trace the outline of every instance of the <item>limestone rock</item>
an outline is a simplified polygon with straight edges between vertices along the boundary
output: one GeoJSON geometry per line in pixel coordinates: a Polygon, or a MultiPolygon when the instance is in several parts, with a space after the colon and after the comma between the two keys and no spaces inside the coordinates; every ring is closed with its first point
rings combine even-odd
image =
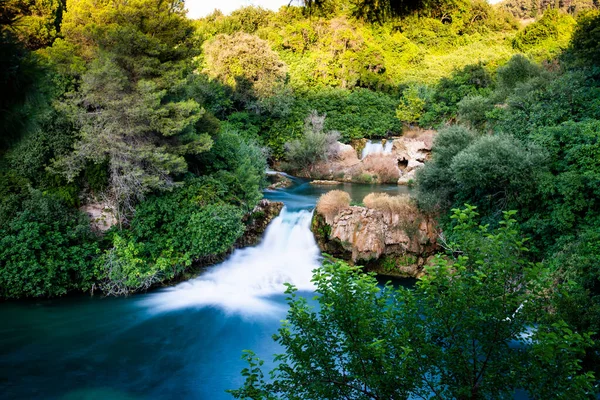
{"type": "Polygon", "coordinates": [[[342,183],[338,181],[328,180],[314,180],[310,182],[311,185],[320,186],[333,186],[341,184],[342,183]]]}
{"type": "Polygon", "coordinates": [[[118,223],[118,220],[115,215],[114,209],[106,202],[98,202],[94,203],[86,204],[79,209],[86,213],[90,219],[90,224],[93,231],[105,232],[118,223]]]}
{"type": "Polygon", "coordinates": [[[411,277],[421,277],[424,266],[430,261],[430,257],[439,249],[436,241],[438,234],[437,226],[433,219],[417,211],[411,214],[402,216],[385,213],[379,210],[356,206],[352,206],[341,210],[329,225],[324,217],[316,212],[313,218],[312,230],[322,251],[332,255],[366,267],[368,269],[384,275],[411,277]]]}
{"type": "Polygon", "coordinates": [[[238,248],[257,245],[260,241],[269,223],[279,215],[284,205],[282,202],[275,202],[264,199],[262,199],[255,207],[252,212],[246,215],[243,220],[246,226],[244,234],[238,240],[235,244],[235,247],[238,248]]]}

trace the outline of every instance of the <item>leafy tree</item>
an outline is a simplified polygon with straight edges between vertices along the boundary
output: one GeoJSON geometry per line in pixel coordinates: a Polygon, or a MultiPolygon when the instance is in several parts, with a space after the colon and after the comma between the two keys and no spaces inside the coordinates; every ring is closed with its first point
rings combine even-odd
{"type": "Polygon", "coordinates": [[[194,99],[185,98],[186,72],[191,72],[189,43],[191,28],[186,20],[182,3],[147,0],[115,6],[108,2],[97,7],[86,0],[81,0],[72,4],[65,15],[63,29],[66,37],[85,58],[93,55],[93,60],[87,64],[77,92],[65,101],[75,115],[81,134],[72,153],[59,159],[53,166],[72,182],[88,162],[101,163],[107,160],[110,174],[108,194],[122,218],[132,212],[135,204],[151,191],[173,188],[175,175],[186,171],[187,165],[183,156],[207,150],[211,144],[210,137],[196,132],[195,126],[204,111],[194,99]]]}
{"type": "Polygon", "coordinates": [[[230,36],[222,34],[205,43],[203,47],[205,60],[205,66],[203,70],[211,77],[231,87],[234,91],[234,95],[237,100],[249,108],[260,107],[260,103],[275,95],[282,90],[286,79],[286,69],[284,64],[276,53],[271,50],[269,43],[253,35],[240,32],[230,36]]]}
{"type": "Polygon", "coordinates": [[[404,91],[401,102],[396,110],[396,117],[401,121],[408,124],[417,123],[423,112],[426,103],[420,91],[418,86],[411,86],[404,91]]]}
{"type": "Polygon", "coordinates": [[[14,31],[19,41],[25,45],[28,49],[34,50],[50,46],[59,33],[63,14],[66,4],[66,0],[3,0],[4,12],[15,16],[14,31]]]}
{"type": "Polygon", "coordinates": [[[575,59],[578,63],[585,65],[593,65],[598,66],[600,63],[600,39],[600,11],[586,13],[580,16],[577,21],[577,26],[574,32],[569,52],[575,59]]]}
{"type": "Polygon", "coordinates": [[[507,212],[499,228],[490,232],[487,226],[476,226],[474,206],[454,211],[455,224],[449,246],[454,257],[450,263],[439,256],[413,290],[389,285],[381,289],[372,275],[366,275],[342,262],[327,263],[314,272],[318,306],[317,310],[290,285],[287,291],[290,308],[286,320],[274,338],[285,350],[274,358],[279,363],[271,373],[271,380],[265,379],[260,362],[251,351],[244,354],[250,365],[242,373],[247,378],[242,388],[231,391],[235,398],[268,399],[389,399],[393,398],[476,399],[486,398],[511,399],[516,389],[524,389],[534,398],[558,396],[562,398],[594,398],[593,374],[582,372],[580,359],[591,342],[589,334],[574,332],[564,321],[547,318],[546,308],[549,283],[540,265],[527,262],[525,240],[519,234],[513,212],[507,212]]]}

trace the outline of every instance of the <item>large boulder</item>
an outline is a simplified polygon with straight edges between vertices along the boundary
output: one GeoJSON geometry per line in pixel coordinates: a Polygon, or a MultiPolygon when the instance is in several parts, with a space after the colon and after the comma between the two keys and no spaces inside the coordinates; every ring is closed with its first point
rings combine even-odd
{"type": "Polygon", "coordinates": [[[342,209],[333,217],[320,213],[318,206],[313,218],[312,229],[320,248],[324,252],[362,266],[383,275],[406,277],[421,277],[424,267],[438,249],[436,241],[438,234],[437,225],[432,218],[423,214],[414,205],[396,209],[383,205],[380,209],[356,206],[349,206],[342,209]]]}

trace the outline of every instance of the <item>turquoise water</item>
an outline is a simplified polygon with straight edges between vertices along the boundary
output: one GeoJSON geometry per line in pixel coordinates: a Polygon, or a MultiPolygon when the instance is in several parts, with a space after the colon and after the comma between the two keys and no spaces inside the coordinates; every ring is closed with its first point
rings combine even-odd
{"type": "MultiPolygon", "coordinates": [[[[225,390],[238,387],[244,381],[239,372],[247,365],[241,360],[241,350],[252,349],[266,359],[280,350],[271,338],[286,313],[283,282],[292,282],[307,294],[311,294],[310,271],[319,264],[319,252],[309,230],[310,212],[320,194],[332,189],[328,187],[316,187],[298,179],[290,189],[266,192],[266,198],[284,201],[286,209],[270,226],[262,243],[256,247],[237,251],[225,262],[212,268],[197,279],[170,288],[124,298],[110,298],[79,296],[51,300],[4,302],[0,307],[0,399],[164,399],[190,398],[199,399],[231,399],[225,390]]],[[[356,202],[372,191],[403,192],[407,189],[394,186],[344,185],[337,187],[349,191],[356,202]]]]}

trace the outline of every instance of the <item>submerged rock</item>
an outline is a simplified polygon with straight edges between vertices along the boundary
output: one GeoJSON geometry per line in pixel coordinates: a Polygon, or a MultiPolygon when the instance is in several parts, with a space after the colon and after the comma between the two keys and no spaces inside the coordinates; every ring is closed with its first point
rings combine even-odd
{"type": "Polygon", "coordinates": [[[312,223],[312,230],[320,248],[324,252],[362,266],[383,275],[406,277],[421,277],[423,268],[438,249],[436,241],[438,234],[437,226],[433,219],[421,213],[414,207],[405,207],[398,211],[355,206],[349,206],[339,211],[331,220],[316,209],[312,223]]]}
{"type": "Polygon", "coordinates": [[[314,181],[310,181],[311,186],[312,185],[319,186],[333,186],[341,184],[342,183],[338,181],[328,180],[312,180],[314,181]]]}
{"type": "Polygon", "coordinates": [[[282,202],[276,202],[262,199],[255,207],[251,213],[249,213],[245,216],[243,221],[246,226],[244,234],[238,240],[235,244],[235,248],[239,248],[257,245],[260,241],[269,223],[279,215],[284,205],[282,202]]]}
{"type": "Polygon", "coordinates": [[[292,185],[292,180],[287,176],[282,173],[278,172],[275,172],[267,174],[267,179],[270,184],[267,188],[272,190],[282,188],[286,188],[292,185]]]}

